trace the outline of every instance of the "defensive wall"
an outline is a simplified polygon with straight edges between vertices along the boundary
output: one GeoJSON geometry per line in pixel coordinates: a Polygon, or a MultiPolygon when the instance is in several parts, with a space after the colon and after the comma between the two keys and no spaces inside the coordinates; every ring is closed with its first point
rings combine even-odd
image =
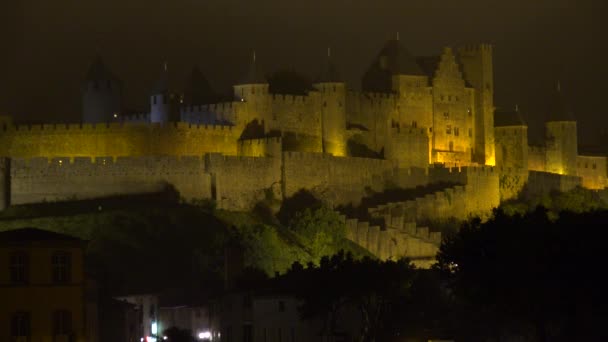
{"type": "Polygon", "coordinates": [[[160,192],[170,187],[175,188],[184,199],[211,198],[211,184],[209,175],[204,173],[203,159],[199,157],[178,158],[174,157],[123,157],[115,159],[111,157],[83,158],[39,158],[25,159],[15,158],[10,161],[10,174],[9,195],[11,204],[20,204],[89,199],[111,196],[160,192]]]}
{"type": "Polygon", "coordinates": [[[275,157],[262,158],[238,156],[227,156],[219,154],[206,154],[205,159],[205,171],[211,175],[212,189],[212,196],[216,201],[219,208],[235,210],[250,210],[259,202],[270,196],[278,199],[282,199],[281,184],[281,157],[275,157]]]}
{"type": "Polygon", "coordinates": [[[577,176],[561,175],[556,173],[552,173],[539,171],[530,171],[526,188],[526,195],[529,197],[533,197],[551,193],[553,191],[566,192],[582,185],[581,178],[577,176]]]}
{"type": "Polygon", "coordinates": [[[238,113],[243,110],[242,102],[225,102],[214,104],[202,105],[182,106],[180,109],[180,115],[181,121],[193,124],[210,125],[214,125],[218,123],[227,123],[236,124],[238,113]]]}
{"type": "Polygon", "coordinates": [[[579,155],[577,158],[577,176],[582,177],[582,186],[589,189],[598,190],[605,189],[608,185],[608,158],[604,156],[587,156],[579,155]]]}
{"type": "Polygon", "coordinates": [[[346,231],[346,237],[382,260],[386,260],[390,259],[395,260],[407,256],[417,267],[428,268],[434,263],[436,254],[441,241],[441,233],[437,232],[429,232],[429,229],[425,227],[417,227],[414,222],[399,226],[394,226],[384,229],[379,226],[372,225],[368,222],[360,221],[356,219],[345,219],[346,231]]]}
{"type": "Polygon", "coordinates": [[[427,129],[423,128],[403,127],[395,127],[391,129],[391,137],[387,142],[385,148],[385,158],[391,160],[396,160],[398,168],[423,167],[428,167],[430,160],[430,138],[428,134],[427,129]]]}
{"type": "Polygon", "coordinates": [[[233,126],[213,125],[198,125],[179,122],[166,124],[133,123],[85,124],[55,124],[33,125],[4,125],[0,134],[0,155],[15,158],[52,157],[109,157],[168,155],[177,157],[195,155],[202,155],[206,153],[222,153],[228,155],[237,155],[237,146],[236,142],[240,133],[233,126]]]}
{"type": "Polygon", "coordinates": [[[327,154],[294,152],[284,152],[282,173],[283,185],[283,195],[288,198],[301,189],[307,189],[320,198],[334,205],[347,204],[351,203],[356,205],[366,193],[366,187],[381,192],[387,182],[391,180],[395,173],[396,166],[394,162],[386,160],[366,158],[336,157],[327,154]]]}
{"type": "Polygon", "coordinates": [[[260,157],[281,157],[282,151],[282,137],[268,137],[270,138],[251,139],[247,139],[239,140],[237,144],[237,153],[239,156],[260,157]]]}

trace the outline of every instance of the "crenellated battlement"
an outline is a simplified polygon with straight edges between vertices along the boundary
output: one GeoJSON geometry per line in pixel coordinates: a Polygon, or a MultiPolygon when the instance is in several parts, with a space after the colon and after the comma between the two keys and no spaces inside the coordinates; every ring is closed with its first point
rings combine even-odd
{"type": "Polygon", "coordinates": [[[123,122],[112,123],[92,124],[86,123],[64,124],[33,124],[11,125],[2,126],[3,132],[10,134],[29,133],[47,133],[58,134],[74,132],[97,132],[102,133],[116,131],[124,131],[142,129],[164,130],[179,129],[191,129],[211,131],[232,131],[235,127],[231,125],[221,125],[193,124],[186,122],[156,123],[123,122]]]}
{"type": "Polygon", "coordinates": [[[279,94],[272,94],[272,101],[281,103],[286,104],[294,104],[298,103],[305,104],[309,102],[310,100],[310,96],[306,95],[299,95],[279,94]]]}
{"type": "Polygon", "coordinates": [[[426,128],[416,128],[409,126],[407,126],[403,127],[400,126],[396,127],[392,127],[390,132],[394,135],[402,134],[405,135],[409,134],[412,135],[421,135],[426,137],[428,136],[428,132],[426,128]]]}

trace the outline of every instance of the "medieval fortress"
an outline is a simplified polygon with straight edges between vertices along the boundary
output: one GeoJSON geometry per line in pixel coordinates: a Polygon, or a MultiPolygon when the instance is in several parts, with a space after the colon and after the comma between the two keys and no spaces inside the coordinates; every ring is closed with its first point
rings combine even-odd
{"type": "Polygon", "coordinates": [[[320,75],[307,95],[270,94],[268,84],[259,71],[254,56],[247,76],[233,87],[234,100],[223,103],[205,102],[205,87],[193,85],[188,98],[168,88],[166,67],[151,94],[149,112],[136,115],[124,115],[121,103],[121,83],[98,59],[90,68],[83,90],[83,115],[81,123],[29,125],[14,125],[9,117],[0,117],[0,210],[12,205],[157,192],[172,186],[185,201],[213,199],[221,209],[248,210],[269,197],[280,200],[304,188],[334,206],[359,203],[370,191],[381,192],[391,187],[409,188],[442,182],[455,185],[423,197],[368,209],[371,216],[382,219],[383,224],[375,225],[345,216],[349,238],[384,259],[404,255],[423,260],[434,255],[442,236],[431,227],[419,227],[417,223],[451,218],[464,219],[473,215],[486,216],[504,200],[515,197],[523,191],[535,193],[570,189],[577,186],[602,190],[607,184],[606,156],[578,155],[576,122],[558,105],[546,125],[545,143],[541,146],[528,146],[527,125],[519,120],[517,112],[495,118],[492,49],[490,45],[465,46],[457,49],[445,48],[438,56],[414,57],[396,40],[389,40],[363,75],[361,92],[348,90],[328,56],[320,75]]]}

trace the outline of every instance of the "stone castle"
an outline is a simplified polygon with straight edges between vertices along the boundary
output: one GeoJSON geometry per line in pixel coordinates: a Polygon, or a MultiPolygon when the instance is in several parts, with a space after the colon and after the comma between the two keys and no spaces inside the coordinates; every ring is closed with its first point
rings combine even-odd
{"type": "Polygon", "coordinates": [[[194,75],[192,85],[185,95],[169,90],[166,65],[151,94],[149,112],[125,115],[121,103],[122,83],[97,59],[90,68],[83,89],[82,123],[29,125],[14,125],[8,116],[0,119],[0,209],[12,205],[157,192],[171,185],[185,201],[213,199],[221,209],[248,210],[267,198],[283,199],[305,188],[333,206],[359,203],[370,191],[381,192],[391,187],[410,188],[443,182],[456,185],[420,198],[368,208],[369,213],[384,223],[376,226],[346,216],[349,238],[382,258],[405,255],[422,260],[433,256],[442,237],[430,227],[418,227],[417,223],[450,218],[465,219],[473,215],[485,217],[504,200],[516,197],[524,189],[531,193],[570,189],[577,186],[603,190],[607,183],[606,156],[578,155],[576,122],[560,103],[562,95],[558,92],[543,146],[528,146],[527,126],[519,119],[519,112],[495,114],[492,46],[483,44],[458,48],[445,48],[439,56],[414,57],[396,40],[389,40],[362,77],[362,91],[351,91],[341,79],[329,55],[313,88],[304,95],[273,94],[258,68],[254,55],[247,76],[233,87],[233,100],[219,103],[212,101],[201,75],[194,75]]]}

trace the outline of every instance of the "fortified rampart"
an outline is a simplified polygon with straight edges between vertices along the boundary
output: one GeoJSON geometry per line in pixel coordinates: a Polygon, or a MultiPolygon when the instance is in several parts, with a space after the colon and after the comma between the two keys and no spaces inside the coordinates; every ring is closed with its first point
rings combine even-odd
{"type": "Polygon", "coordinates": [[[166,124],[113,123],[107,124],[57,124],[5,126],[0,134],[0,155],[15,158],[24,158],[43,157],[47,158],[62,157],[108,157],[165,155],[178,157],[218,152],[229,155],[237,155],[237,142],[239,132],[231,126],[213,125],[196,125],[179,122],[166,124]]]}
{"type": "Polygon", "coordinates": [[[330,155],[317,153],[283,152],[283,193],[286,198],[303,189],[309,190],[320,198],[334,205],[347,204],[352,203],[356,205],[366,193],[366,188],[370,188],[378,191],[382,190],[387,182],[392,179],[395,172],[395,163],[386,160],[365,158],[351,158],[335,157],[330,155]]]}
{"type": "Polygon", "coordinates": [[[608,158],[604,156],[585,156],[579,155],[577,158],[577,176],[582,177],[582,186],[589,189],[600,190],[608,186],[608,158]]]}
{"type": "Polygon", "coordinates": [[[581,186],[581,178],[577,176],[562,175],[555,173],[536,171],[531,171],[529,172],[526,195],[529,196],[538,196],[551,193],[553,191],[566,192],[573,189],[578,186],[581,186]]]}
{"type": "Polygon", "coordinates": [[[392,226],[384,229],[379,226],[372,225],[368,222],[363,222],[356,219],[345,219],[347,238],[370,252],[379,258],[385,260],[390,259],[395,260],[405,256],[411,259],[414,264],[418,267],[427,268],[433,263],[441,240],[441,233],[437,232],[429,232],[429,229],[425,227],[417,227],[415,222],[392,226]]]}
{"type": "Polygon", "coordinates": [[[251,139],[238,140],[237,152],[239,156],[260,157],[276,157],[280,158],[282,153],[282,141],[281,137],[269,137],[271,138],[251,139]]]}
{"type": "Polygon", "coordinates": [[[174,157],[127,157],[114,159],[110,157],[86,158],[66,158],[40,158],[26,159],[16,158],[11,160],[10,171],[10,204],[20,204],[89,199],[120,195],[162,192],[169,187],[174,187],[184,199],[211,198],[211,185],[209,175],[205,174],[203,160],[199,157],[178,158],[174,157]]]}
{"type": "Polygon", "coordinates": [[[399,127],[391,128],[391,137],[385,147],[385,158],[391,160],[396,160],[399,168],[405,168],[416,167],[423,168],[428,166],[430,161],[430,155],[429,134],[425,128],[399,127]]]}
{"type": "Polygon", "coordinates": [[[282,198],[281,187],[281,157],[260,158],[237,156],[226,156],[219,154],[206,154],[205,159],[205,171],[211,175],[212,189],[212,196],[216,201],[219,208],[237,210],[251,210],[256,203],[270,196],[278,199],[282,198]]]}

